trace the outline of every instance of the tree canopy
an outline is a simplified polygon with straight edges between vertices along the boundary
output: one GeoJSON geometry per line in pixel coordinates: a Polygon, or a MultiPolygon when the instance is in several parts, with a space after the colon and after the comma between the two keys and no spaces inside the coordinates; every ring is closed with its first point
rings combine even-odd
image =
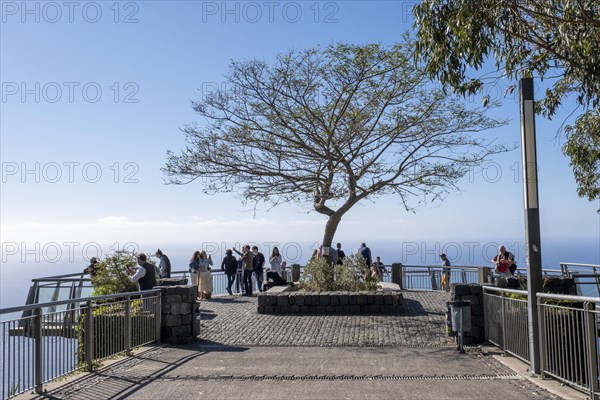
{"type": "Polygon", "coordinates": [[[484,138],[480,131],[500,126],[504,123],[485,116],[484,108],[468,109],[460,99],[433,88],[424,70],[415,67],[413,59],[413,42],[407,41],[385,49],[380,44],[357,45],[339,44],[278,54],[272,64],[260,60],[232,61],[222,90],[218,90],[193,103],[193,107],[203,119],[203,123],[186,126],[183,130],[188,142],[187,148],[178,154],[169,150],[167,164],[163,169],[170,183],[185,184],[198,178],[206,193],[237,191],[243,201],[277,204],[292,201],[307,205],[328,218],[323,239],[323,245],[330,245],[342,216],[361,200],[389,193],[397,194],[406,208],[411,209],[427,201],[443,198],[472,167],[479,164],[489,155],[508,149],[484,138]]]}
{"type": "Polygon", "coordinates": [[[536,105],[536,110],[549,118],[555,115],[559,105],[573,100],[582,112],[573,125],[565,129],[567,139],[562,151],[570,158],[578,188],[578,194],[591,200],[600,198],[600,68],[600,3],[596,0],[530,0],[526,1],[510,0],[501,1],[491,0],[472,1],[456,0],[424,0],[413,9],[416,17],[415,26],[418,31],[416,52],[418,58],[426,62],[429,74],[463,94],[471,94],[483,88],[484,80],[479,76],[474,75],[474,70],[481,70],[487,58],[494,58],[497,67],[506,76],[514,78],[537,76],[551,81],[550,87],[536,105]]]}

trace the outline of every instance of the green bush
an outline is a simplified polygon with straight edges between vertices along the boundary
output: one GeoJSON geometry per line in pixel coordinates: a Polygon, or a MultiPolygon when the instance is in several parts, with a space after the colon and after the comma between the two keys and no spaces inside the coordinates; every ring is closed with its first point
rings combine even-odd
{"type": "Polygon", "coordinates": [[[92,279],[92,283],[94,287],[93,296],[97,296],[121,293],[138,291],[138,284],[130,279],[127,273],[128,268],[133,268],[137,267],[136,253],[121,250],[112,255],[108,256],[96,265],[98,273],[92,279]]]}
{"type": "Polygon", "coordinates": [[[300,289],[306,291],[351,291],[353,292],[366,290],[373,291],[377,289],[378,280],[372,277],[363,257],[359,255],[352,255],[345,258],[342,265],[337,265],[333,266],[327,263],[325,259],[321,258],[314,258],[309,261],[300,280],[300,289]]]}

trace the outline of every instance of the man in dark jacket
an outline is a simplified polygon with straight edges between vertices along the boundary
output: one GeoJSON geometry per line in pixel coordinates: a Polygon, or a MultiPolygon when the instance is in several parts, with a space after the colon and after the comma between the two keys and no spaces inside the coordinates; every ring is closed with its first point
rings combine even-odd
{"type": "Polygon", "coordinates": [[[238,263],[236,259],[232,254],[232,250],[227,248],[226,252],[226,256],[222,262],[221,268],[227,276],[228,283],[227,286],[227,292],[231,295],[233,294],[231,289],[236,277],[238,263]]]}
{"type": "Polygon", "coordinates": [[[263,292],[263,274],[264,270],[265,258],[263,254],[259,252],[257,246],[253,246],[252,251],[254,256],[253,263],[253,272],[255,276],[259,292],[263,292]]]}
{"type": "Polygon", "coordinates": [[[139,253],[137,256],[137,262],[139,267],[135,273],[131,277],[132,281],[138,282],[139,287],[140,291],[148,290],[153,289],[156,285],[156,270],[154,265],[147,262],[147,256],[143,253],[139,253]]]}
{"type": "Polygon", "coordinates": [[[252,296],[252,273],[254,268],[253,265],[253,255],[248,244],[243,247],[243,253],[233,248],[233,251],[240,255],[243,262],[244,267],[243,276],[244,287],[245,291],[244,296],[252,296]]]}
{"type": "Polygon", "coordinates": [[[159,248],[154,255],[159,258],[159,262],[158,269],[160,273],[160,278],[170,278],[171,270],[171,264],[169,259],[159,248]]]}

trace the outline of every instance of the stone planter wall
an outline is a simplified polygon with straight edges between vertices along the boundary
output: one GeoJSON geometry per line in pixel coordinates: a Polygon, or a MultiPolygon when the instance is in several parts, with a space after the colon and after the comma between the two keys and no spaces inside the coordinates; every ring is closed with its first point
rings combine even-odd
{"type": "MultiPolygon", "coordinates": [[[[485,342],[485,327],[483,301],[483,290],[481,285],[477,284],[452,284],[451,301],[467,300],[471,302],[471,331],[464,334],[464,344],[468,344],[481,343],[485,342]]],[[[455,335],[455,333],[450,333],[451,337],[455,335]]]]}
{"type": "Polygon", "coordinates": [[[161,341],[171,344],[188,344],[195,340],[199,332],[199,325],[196,319],[196,311],[197,286],[162,286],[156,288],[161,289],[162,298],[161,303],[162,310],[161,317],[161,341]]]}
{"type": "Polygon", "coordinates": [[[269,291],[258,295],[258,314],[395,314],[403,311],[403,298],[401,292],[305,292],[291,291],[273,292],[269,291]]]}

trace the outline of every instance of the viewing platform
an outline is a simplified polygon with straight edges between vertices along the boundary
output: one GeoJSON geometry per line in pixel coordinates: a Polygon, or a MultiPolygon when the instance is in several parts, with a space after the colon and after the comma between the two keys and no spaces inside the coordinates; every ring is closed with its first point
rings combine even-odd
{"type": "Polygon", "coordinates": [[[493,400],[536,398],[543,399],[584,399],[585,395],[559,386],[555,381],[544,381],[550,390],[541,388],[527,379],[524,363],[518,362],[516,371],[500,362],[501,354],[496,347],[468,347],[465,354],[458,354],[454,340],[445,333],[446,292],[416,292],[404,291],[405,311],[402,315],[356,315],[346,316],[302,315],[292,316],[260,315],[256,313],[257,297],[221,296],[201,302],[199,342],[184,346],[165,346],[138,349],[133,356],[114,361],[105,361],[106,366],[93,373],[84,373],[47,385],[47,392],[41,395],[22,394],[16,399],[162,399],[169,398],[192,399],[359,399],[470,399],[483,398],[493,400]]]}

